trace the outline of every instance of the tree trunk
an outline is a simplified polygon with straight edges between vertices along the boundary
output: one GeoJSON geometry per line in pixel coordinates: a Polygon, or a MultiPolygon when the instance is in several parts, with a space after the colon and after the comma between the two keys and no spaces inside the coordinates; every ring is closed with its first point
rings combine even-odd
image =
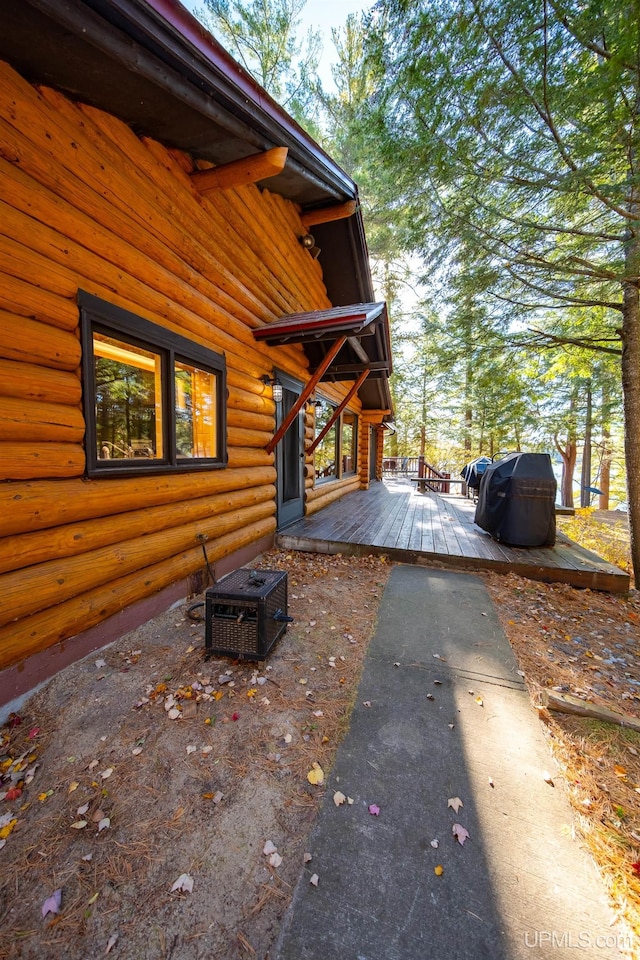
{"type": "Polygon", "coordinates": [[[591,469],[592,447],[592,396],[591,381],[588,381],[586,395],[585,429],[584,439],[581,475],[581,481],[580,504],[582,508],[586,508],[590,506],[591,500],[591,469]]]}
{"type": "Polygon", "coordinates": [[[601,398],[602,449],[599,484],[601,492],[599,496],[599,510],[609,510],[610,483],[612,451],[611,449],[610,406],[609,384],[603,382],[601,398]]]}
{"type": "Polygon", "coordinates": [[[630,228],[625,245],[625,272],[627,279],[623,284],[623,314],[622,337],[623,345],[621,366],[625,429],[625,453],[632,567],[636,584],[640,583],[640,330],[639,285],[640,243],[635,233],[630,228]]]}
{"type": "Polygon", "coordinates": [[[562,458],[563,466],[561,484],[561,506],[574,507],[573,496],[573,478],[577,456],[577,446],[575,438],[571,433],[567,438],[566,446],[563,449],[560,445],[556,434],[555,441],[556,447],[562,458]]]}

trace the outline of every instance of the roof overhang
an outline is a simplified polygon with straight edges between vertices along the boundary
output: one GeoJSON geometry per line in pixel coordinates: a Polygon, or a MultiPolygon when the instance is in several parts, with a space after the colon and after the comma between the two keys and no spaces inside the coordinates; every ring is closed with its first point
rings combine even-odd
{"type": "MultiPolygon", "coordinates": [[[[226,52],[200,23],[176,0],[0,0],[0,56],[32,82],[46,84],[119,117],[137,132],[220,166],[278,146],[288,148],[287,163],[281,173],[264,181],[265,187],[299,204],[303,212],[359,200],[356,184],[322,149],[226,52]]],[[[313,227],[328,292],[333,304],[373,300],[373,291],[360,208],[349,218],[313,227]]]]}
{"type": "Polygon", "coordinates": [[[389,329],[386,304],[382,302],[370,302],[332,308],[325,310],[290,315],[252,331],[256,340],[272,345],[302,343],[312,374],[319,368],[334,343],[343,337],[345,342],[322,376],[322,381],[353,381],[366,369],[370,373],[357,392],[364,409],[390,409],[388,378],[392,371],[389,329]]]}
{"type": "MultiPolygon", "coordinates": [[[[282,172],[261,184],[298,204],[303,212],[357,201],[354,215],[312,226],[329,299],[336,305],[371,302],[374,297],[365,236],[355,183],[322,149],[226,52],[200,23],[176,0],[0,0],[0,56],[31,82],[55,87],[71,98],[105,110],[128,124],[135,132],[220,166],[277,147],[287,147],[287,161],[282,172]]],[[[378,379],[379,409],[392,407],[387,379],[378,379]]]]}

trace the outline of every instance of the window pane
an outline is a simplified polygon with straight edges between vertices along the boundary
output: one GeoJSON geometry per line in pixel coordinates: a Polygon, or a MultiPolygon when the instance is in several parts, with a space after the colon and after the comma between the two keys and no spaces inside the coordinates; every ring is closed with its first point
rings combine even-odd
{"type": "Polygon", "coordinates": [[[94,332],[93,339],[94,367],[96,390],[96,443],[98,459],[163,459],[161,384],[161,357],[159,353],[146,350],[125,341],[94,332]]]}
{"type": "MultiPolygon", "coordinates": [[[[315,466],[316,478],[320,480],[325,478],[336,477],[337,473],[336,450],[336,424],[334,424],[315,449],[315,466]]],[[[315,436],[318,436],[333,414],[334,408],[328,402],[321,400],[322,410],[316,412],[316,427],[315,436]]]]}
{"type": "Polygon", "coordinates": [[[354,414],[348,412],[344,412],[342,418],[341,450],[342,466],[342,473],[346,474],[355,472],[356,466],[356,450],[355,446],[356,440],[356,418],[354,414]]]}
{"type": "Polygon", "coordinates": [[[175,369],[175,415],[176,449],[178,458],[215,458],[217,454],[216,411],[216,374],[176,360],[175,369]]]}

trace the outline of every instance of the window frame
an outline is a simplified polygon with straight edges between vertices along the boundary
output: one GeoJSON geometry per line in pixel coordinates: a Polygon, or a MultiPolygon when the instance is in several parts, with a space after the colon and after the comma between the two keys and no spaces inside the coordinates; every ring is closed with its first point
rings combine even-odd
{"type": "Polygon", "coordinates": [[[225,468],[227,461],[226,423],[226,362],[225,357],[189,339],[93,295],[80,290],[78,297],[81,330],[83,406],[85,422],[86,475],[90,477],[125,476],[143,476],[149,474],[181,473],[225,468]],[[164,457],[155,459],[99,459],[97,449],[95,358],[93,346],[93,332],[116,337],[122,337],[134,346],[161,354],[161,375],[162,421],[164,457]],[[175,362],[193,365],[216,376],[215,425],[217,444],[217,456],[212,458],[179,458],[176,450],[175,362]]]}
{"type": "MultiPolygon", "coordinates": [[[[358,439],[359,417],[356,412],[347,408],[338,417],[332,428],[335,432],[335,456],[336,472],[328,476],[319,477],[316,469],[314,452],[314,484],[320,485],[337,481],[345,477],[356,476],[358,472],[358,439]],[[349,413],[353,418],[353,438],[354,466],[352,470],[346,471],[342,469],[343,445],[343,420],[345,413],[349,413]]],[[[318,399],[335,411],[339,404],[318,393],[318,399]]],[[[317,436],[317,426],[315,431],[317,436]]]]}

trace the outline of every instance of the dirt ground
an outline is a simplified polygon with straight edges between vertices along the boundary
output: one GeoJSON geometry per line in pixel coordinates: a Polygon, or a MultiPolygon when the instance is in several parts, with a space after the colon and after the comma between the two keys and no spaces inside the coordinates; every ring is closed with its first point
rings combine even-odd
{"type": "Polygon", "coordinates": [[[305,843],[323,796],[323,786],[306,779],[315,764],[326,771],[345,730],[389,566],[376,558],[358,560],[272,552],[256,566],[288,571],[289,612],[295,619],[263,665],[204,657],[205,624],[191,621],[183,604],[57,675],[2,728],[0,811],[0,931],[0,958],[83,960],[108,954],[120,960],[267,957],[300,871],[304,868],[305,843]],[[275,852],[263,853],[268,840],[275,852]]]}
{"type": "MultiPolygon", "coordinates": [[[[313,874],[306,843],[323,796],[323,784],[308,781],[309,772],[329,771],[335,751],[347,728],[362,664],[390,567],[383,559],[330,557],[272,551],[257,566],[288,571],[289,612],[295,619],[263,665],[239,664],[228,659],[204,658],[204,624],[188,617],[185,603],[56,676],[2,728],[0,818],[0,960],[98,957],[109,954],[121,960],[236,960],[255,957],[267,960],[295,884],[302,871],[313,874]]],[[[512,576],[483,575],[536,703],[543,688],[552,686],[640,717],[640,603],[636,592],[625,598],[536,583],[512,576]]],[[[633,929],[640,930],[640,734],[618,727],[540,711],[558,762],[558,776],[566,776],[579,830],[600,865],[612,899],[633,929]]]]}

